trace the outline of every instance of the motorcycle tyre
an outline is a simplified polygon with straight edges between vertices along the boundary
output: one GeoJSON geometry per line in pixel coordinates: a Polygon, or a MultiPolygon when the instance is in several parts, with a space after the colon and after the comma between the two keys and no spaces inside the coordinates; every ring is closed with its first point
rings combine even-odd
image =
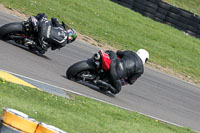
{"type": "MultiPolygon", "coordinates": [[[[18,32],[25,33],[24,30],[23,26],[21,22],[15,22],[7,24],[6,24],[0,27],[0,32],[1,30],[0,35],[0,39],[4,41],[10,40],[9,39],[7,35],[10,33],[18,32]]],[[[33,46],[28,46],[29,50],[32,51],[36,51],[36,50],[41,54],[45,54],[46,51],[36,46],[36,48],[32,47],[33,46]]]]}
{"type": "Polygon", "coordinates": [[[93,60],[89,59],[87,60],[81,61],[74,64],[68,68],[66,72],[66,77],[70,80],[74,80],[74,81],[78,80],[76,78],[77,74],[83,71],[90,70],[95,70],[95,64],[91,61],[93,60]]]}
{"type": "Polygon", "coordinates": [[[1,30],[0,35],[0,39],[5,41],[9,40],[8,36],[7,35],[11,33],[17,32],[21,32],[24,33],[24,31],[23,26],[21,22],[14,22],[12,23],[6,24],[0,27],[0,32],[1,30]]]}

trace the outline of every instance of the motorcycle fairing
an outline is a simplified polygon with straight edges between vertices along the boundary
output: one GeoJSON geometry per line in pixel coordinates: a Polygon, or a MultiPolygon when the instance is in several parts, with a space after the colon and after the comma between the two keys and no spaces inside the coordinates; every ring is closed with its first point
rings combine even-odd
{"type": "Polygon", "coordinates": [[[102,50],[100,50],[100,52],[102,56],[102,68],[105,70],[110,70],[110,66],[111,60],[108,54],[107,54],[102,50]]]}

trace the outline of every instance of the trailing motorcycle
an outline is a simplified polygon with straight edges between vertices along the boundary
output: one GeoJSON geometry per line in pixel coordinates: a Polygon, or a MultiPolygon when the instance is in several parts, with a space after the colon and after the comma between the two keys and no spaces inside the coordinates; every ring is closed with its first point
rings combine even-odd
{"type": "Polygon", "coordinates": [[[98,52],[94,54],[92,58],[90,58],[87,60],[81,61],[74,64],[67,69],[66,74],[67,78],[73,81],[81,81],[86,82],[90,84],[94,85],[100,88],[100,90],[105,91],[110,91],[112,94],[112,88],[108,87],[109,85],[110,87],[108,76],[109,78],[109,72],[111,60],[108,54],[103,51],[104,50],[99,50],[98,52]]]}

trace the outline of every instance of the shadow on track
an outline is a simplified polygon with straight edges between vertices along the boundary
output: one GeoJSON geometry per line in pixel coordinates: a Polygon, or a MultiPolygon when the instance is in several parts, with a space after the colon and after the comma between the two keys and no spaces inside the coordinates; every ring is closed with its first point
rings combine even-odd
{"type": "Polygon", "coordinates": [[[43,55],[36,51],[33,51],[29,50],[29,48],[25,46],[18,44],[12,41],[3,41],[6,42],[14,46],[18,47],[31,53],[37,56],[39,56],[45,59],[50,60],[51,60],[51,59],[44,55],[43,55]]]}
{"type": "MultiPolygon", "coordinates": [[[[99,89],[100,88],[96,86],[86,82],[80,81],[72,81],[80,84],[81,84],[90,88],[93,90],[94,90],[103,94],[109,97],[113,97],[113,98],[116,96],[111,93],[112,92],[107,91],[103,91],[99,89]]],[[[60,75],[63,77],[67,79],[67,77],[63,75],[60,75]]],[[[69,80],[69,79],[68,78],[68,80],[69,80]]],[[[70,81],[71,81],[71,80],[70,79],[70,81]]]]}

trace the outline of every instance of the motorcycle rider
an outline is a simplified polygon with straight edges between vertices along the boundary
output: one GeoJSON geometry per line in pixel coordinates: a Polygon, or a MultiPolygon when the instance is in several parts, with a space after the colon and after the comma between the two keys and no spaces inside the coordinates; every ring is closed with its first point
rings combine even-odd
{"type": "Polygon", "coordinates": [[[97,84],[100,86],[105,86],[114,94],[120,93],[122,85],[129,84],[133,84],[144,72],[144,65],[147,61],[149,58],[149,53],[144,49],[139,49],[136,53],[132,51],[126,50],[128,51],[122,51],[118,50],[116,53],[116,54],[112,51],[106,51],[107,55],[108,53],[111,59],[109,79],[110,79],[109,84],[106,83],[101,81],[97,81],[97,84]]]}
{"type": "Polygon", "coordinates": [[[77,38],[77,34],[75,30],[70,28],[62,22],[62,24],[60,24],[57,18],[51,18],[51,21],[48,21],[48,17],[43,13],[40,13],[35,16],[39,23],[38,28],[38,32],[39,44],[41,45],[41,49],[38,51],[42,54],[44,54],[50,46],[52,51],[53,50],[54,50],[65,46],[66,44],[71,43],[77,38]]]}

